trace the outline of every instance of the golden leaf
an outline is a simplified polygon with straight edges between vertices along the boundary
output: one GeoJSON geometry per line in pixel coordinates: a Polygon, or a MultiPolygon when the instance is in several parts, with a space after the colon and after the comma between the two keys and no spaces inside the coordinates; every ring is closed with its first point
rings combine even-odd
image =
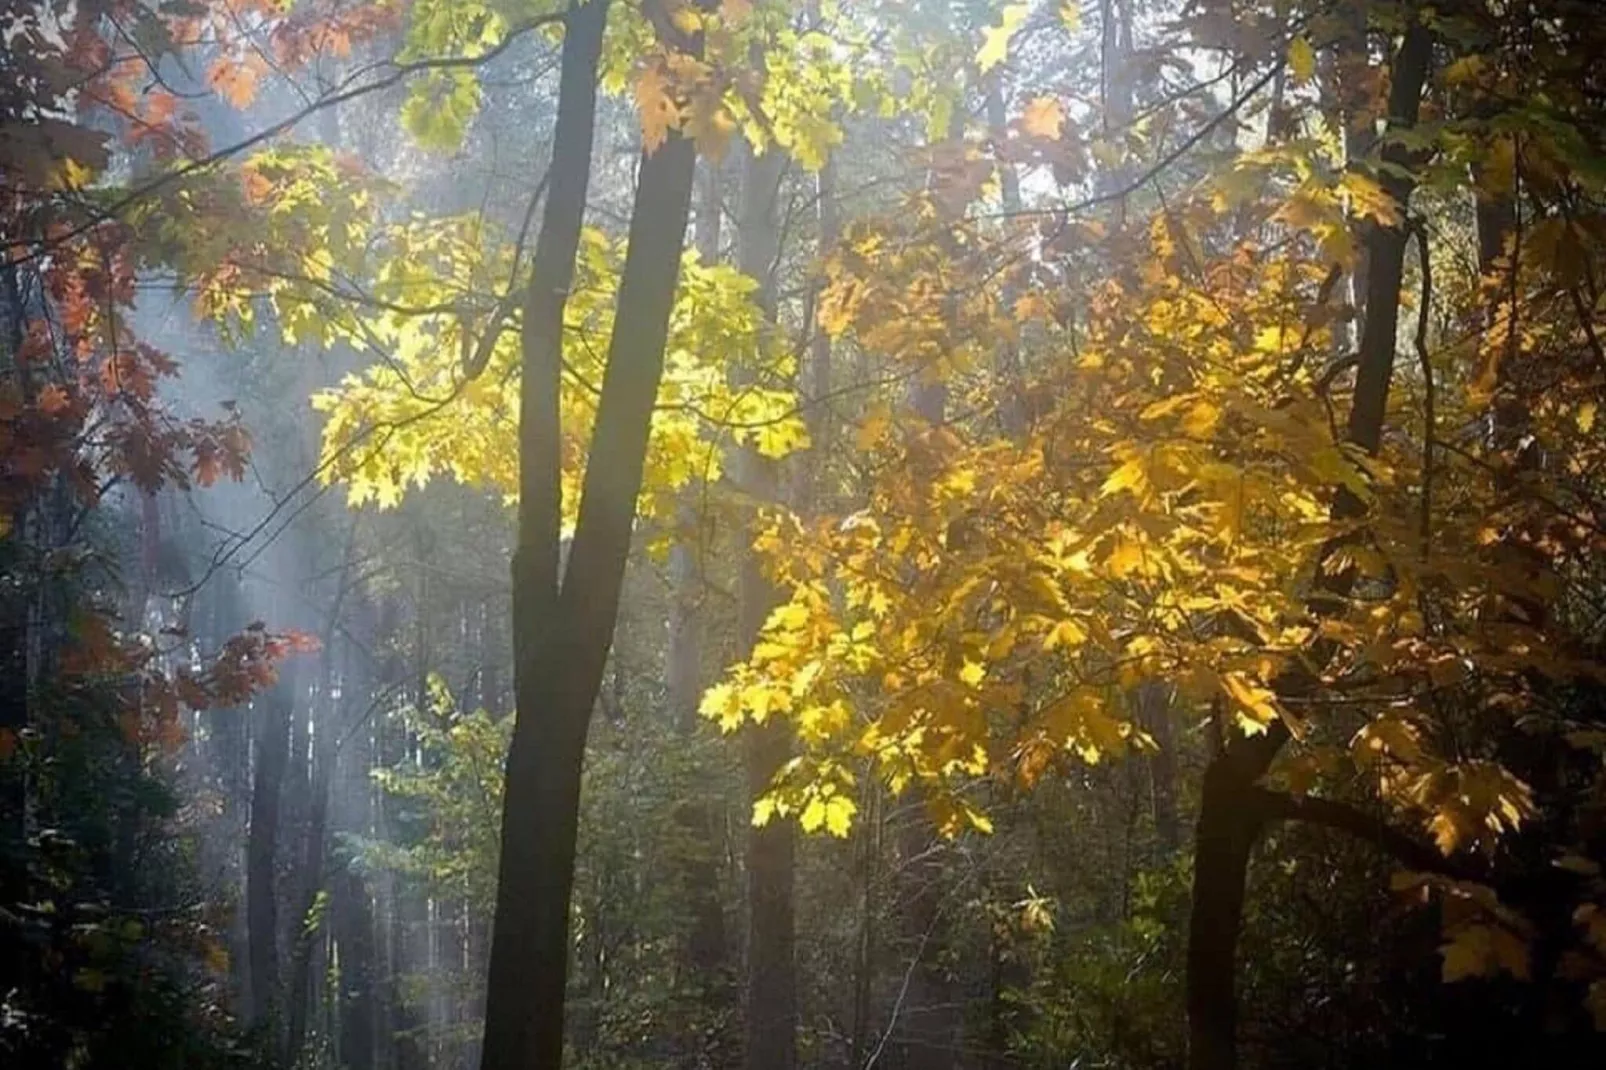
{"type": "Polygon", "coordinates": [[[1029,4],[1019,3],[1010,5],[1003,10],[1000,25],[987,28],[983,33],[983,43],[976,56],[978,68],[984,74],[1004,61],[1007,55],[1010,39],[1024,20],[1029,10],[1029,4]]]}
{"type": "Polygon", "coordinates": [[[671,88],[662,68],[656,63],[643,68],[637,77],[634,88],[634,95],[640,112],[644,147],[648,153],[653,152],[664,143],[670,131],[679,127],[681,120],[680,108],[671,95],[671,88]]]}
{"type": "Polygon", "coordinates": [[[1316,66],[1316,56],[1313,48],[1307,37],[1299,36],[1290,44],[1288,52],[1288,63],[1296,85],[1306,83],[1314,77],[1316,66]]]}
{"type": "Polygon", "coordinates": [[[1036,97],[1025,106],[1020,122],[1022,131],[1029,136],[1052,140],[1060,138],[1064,122],[1063,108],[1059,101],[1050,97],[1036,97]]]}

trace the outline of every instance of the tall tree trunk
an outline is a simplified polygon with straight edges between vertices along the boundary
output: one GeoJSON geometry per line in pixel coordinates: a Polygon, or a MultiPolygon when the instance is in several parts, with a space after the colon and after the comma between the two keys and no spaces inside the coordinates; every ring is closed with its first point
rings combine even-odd
{"type": "Polygon", "coordinates": [[[339,982],[337,1000],[339,1064],[349,1070],[374,1070],[377,1064],[374,1040],[376,1007],[373,997],[375,984],[373,933],[374,927],[370,898],[363,877],[349,865],[337,874],[332,885],[333,921],[339,982]]]}
{"type": "MultiPolygon", "coordinates": [[[[542,736],[573,736],[572,714],[553,703],[555,668],[548,654],[558,601],[561,510],[559,401],[563,320],[582,225],[594,142],[597,73],[608,8],[607,0],[570,6],[561,54],[559,94],[547,199],[532,262],[532,278],[523,320],[520,443],[520,499],[517,543],[512,563],[515,727],[507,762],[497,897],[489,960],[481,1067],[485,1070],[556,1070],[561,1061],[567,949],[567,914],[573,849],[564,850],[564,826],[577,820],[577,802],[561,802],[578,782],[561,767],[580,760],[542,736]]],[[[578,745],[565,740],[570,751],[583,749],[583,729],[578,745]]]]}
{"type": "MultiPolygon", "coordinates": [[[[789,1070],[796,1065],[797,997],[794,916],[795,829],[789,821],[772,821],[761,827],[749,826],[747,837],[748,903],[748,943],[745,1065],[751,1070],[789,1070]]],[[[775,319],[773,273],[779,246],[778,195],[784,160],[778,149],[759,154],[750,149],[745,153],[736,243],[738,268],[758,281],[758,299],[770,324],[775,319]]],[[[781,717],[745,729],[744,754],[748,795],[755,799],[767,792],[790,754],[789,727],[781,717]]],[[[755,552],[744,548],[739,577],[737,628],[740,657],[748,656],[777,598],[755,552]]],[[[734,471],[742,491],[754,502],[775,501],[778,494],[776,464],[750,448],[741,450],[734,471]]]]}
{"type": "MultiPolygon", "coordinates": [[[[1236,955],[1250,855],[1267,819],[1259,807],[1250,802],[1253,789],[1289,736],[1280,723],[1260,737],[1223,738],[1206,771],[1195,838],[1195,873],[1189,929],[1186,979],[1190,1070],[1232,1070],[1236,1065],[1236,955]]],[[[1354,400],[1347,429],[1348,440],[1375,454],[1380,446],[1397,344],[1400,291],[1408,233],[1403,223],[1397,226],[1373,225],[1368,236],[1368,290],[1354,400]]],[[[1414,127],[1432,56],[1433,36],[1419,21],[1411,23],[1392,62],[1388,122],[1391,131],[1414,127]]],[[[1413,158],[1397,142],[1384,149],[1384,159],[1392,166],[1378,178],[1403,211],[1415,184],[1410,177],[1413,158]]],[[[1353,582],[1353,571],[1331,572],[1318,566],[1316,585],[1323,600],[1312,599],[1319,613],[1328,611],[1353,582]]],[[[1309,675],[1291,671],[1276,683],[1279,694],[1286,698],[1311,688],[1309,675]]],[[[1337,518],[1355,518],[1363,507],[1354,495],[1340,490],[1332,510],[1337,518]]],[[[1318,648],[1315,663],[1325,661],[1324,651],[1318,648]]]]}
{"type": "Polygon", "coordinates": [[[605,15],[603,0],[571,8],[564,43],[552,185],[534,260],[535,275],[525,322],[520,436],[521,490],[519,533],[513,562],[516,695],[518,710],[507,766],[496,917],[492,945],[482,1068],[486,1070],[557,1070],[562,1060],[569,921],[584,746],[613,635],[689,214],[696,153],[691,142],[674,133],[640,164],[616,316],[572,543],[561,585],[557,574],[560,514],[558,392],[563,304],[572,274],[589,166],[596,91],[595,80],[605,15]]]}
{"type": "MultiPolygon", "coordinates": [[[[331,913],[339,987],[335,993],[339,1064],[347,1070],[375,1070],[379,1065],[376,1043],[378,1012],[376,997],[378,983],[376,931],[371,891],[354,860],[347,859],[335,870],[331,882],[331,913]]],[[[374,835],[372,784],[368,774],[375,764],[372,725],[363,723],[341,747],[337,784],[343,804],[336,810],[356,816],[356,833],[365,838],[374,835]]],[[[354,689],[354,707],[360,710],[373,699],[368,688],[354,689]]]]}
{"type": "MultiPolygon", "coordinates": [[[[711,1014],[717,1013],[728,997],[726,967],[729,950],[724,910],[720,895],[718,830],[714,812],[702,794],[696,793],[678,802],[674,815],[683,835],[683,855],[678,859],[681,885],[692,924],[686,936],[684,968],[689,982],[711,1014]]],[[[700,487],[688,487],[677,506],[675,542],[670,553],[671,604],[666,666],[669,709],[679,735],[692,742],[700,729],[699,711],[703,641],[700,487]]],[[[695,229],[698,257],[707,266],[718,262],[721,230],[722,178],[719,162],[705,159],[695,229]]],[[[687,1034],[687,1048],[696,1048],[698,1038],[687,1034]]]]}
{"type": "Polygon", "coordinates": [[[288,754],[290,727],[296,693],[292,670],[288,669],[262,699],[259,708],[253,711],[255,719],[254,744],[255,757],[252,781],[250,824],[246,848],[250,1021],[255,1026],[272,1028],[279,1009],[278,910],[276,872],[276,855],[279,835],[281,792],[288,754]]]}
{"type": "Polygon", "coordinates": [[[1176,735],[1173,729],[1170,691],[1164,683],[1150,679],[1139,685],[1137,695],[1139,722],[1155,741],[1155,752],[1147,758],[1153,818],[1156,838],[1162,859],[1168,862],[1174,858],[1182,843],[1181,819],[1178,813],[1176,735]]]}

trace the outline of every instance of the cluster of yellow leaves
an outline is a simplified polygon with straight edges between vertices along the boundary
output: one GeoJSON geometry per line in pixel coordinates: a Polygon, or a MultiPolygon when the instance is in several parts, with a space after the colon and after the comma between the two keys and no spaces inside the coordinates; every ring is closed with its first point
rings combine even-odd
{"type": "MultiPolygon", "coordinates": [[[[1259,735],[1280,721],[1297,741],[1277,775],[1295,791],[1313,790],[1345,770],[1376,779],[1385,800],[1447,852],[1487,848],[1533,813],[1527,786],[1495,762],[1436,750],[1440,712],[1456,701],[1512,701],[1524,672],[1567,677],[1582,670],[1500,609],[1549,590],[1550,577],[1510,569],[1489,529],[1490,476],[1472,460],[1439,458],[1429,554],[1420,531],[1419,447],[1401,435],[1377,458],[1342,441],[1343,383],[1325,374],[1342,314],[1324,298],[1332,266],[1352,258],[1354,218],[1397,222],[1399,209],[1366,175],[1323,170],[1320,144],[1256,155],[1121,237],[1126,265],[1069,308],[1062,273],[1020,255],[1020,232],[931,225],[941,214],[921,198],[896,223],[859,226],[827,265],[820,324],[910,378],[941,380],[961,418],[930,426],[894,395],[868,403],[853,442],[876,477],[853,510],[807,521],[778,511],[757,542],[788,599],[771,617],[753,654],[708,693],[703,712],[728,729],[782,715],[793,725],[802,755],[777,780],[776,801],[809,791],[821,768],[870,767],[894,793],[916,784],[950,828],[986,826],[970,799],[976,781],[1003,777],[1028,786],[1070,760],[1093,762],[1154,746],[1133,708],[1135,688],[1150,680],[1170,685],[1176,717],[1217,720],[1225,731],[1259,735]],[[1205,241],[1223,219],[1251,214],[1302,237],[1277,250],[1205,241]],[[1344,611],[1318,617],[1307,599],[1319,567],[1356,576],[1344,611]],[[1027,345],[1028,371],[1012,400],[985,371],[1005,345],[1027,345]],[[1311,694],[1288,700],[1278,682],[1319,643],[1331,651],[1311,694]],[[1330,505],[1341,486],[1367,509],[1360,519],[1334,520],[1330,505]],[[1026,426],[1007,430],[990,417],[1009,405],[1032,413],[1026,426]]],[[[1440,419],[1468,419],[1464,377],[1440,385],[1440,419]]],[[[1039,135],[1052,126],[1052,102],[1031,105],[1039,135]]],[[[1511,951],[1489,936],[1490,961],[1510,962],[1511,951]]]]}

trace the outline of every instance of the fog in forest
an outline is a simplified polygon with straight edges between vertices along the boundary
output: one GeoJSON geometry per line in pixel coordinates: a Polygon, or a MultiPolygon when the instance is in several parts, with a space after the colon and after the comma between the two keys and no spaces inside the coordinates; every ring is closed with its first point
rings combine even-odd
{"type": "Polygon", "coordinates": [[[1606,32],[1587,0],[7,0],[0,14],[0,710],[0,1067],[313,1070],[1025,1070],[1596,1065],[1606,1058],[1606,575],[1606,346],[1606,32]]]}

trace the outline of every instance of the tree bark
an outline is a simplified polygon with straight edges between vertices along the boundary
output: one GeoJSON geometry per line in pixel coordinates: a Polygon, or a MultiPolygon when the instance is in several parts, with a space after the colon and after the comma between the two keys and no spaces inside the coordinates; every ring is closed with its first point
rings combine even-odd
{"type": "Polygon", "coordinates": [[[577,798],[565,807],[563,797],[578,794],[578,775],[566,771],[579,762],[585,734],[574,744],[573,714],[557,706],[551,645],[558,599],[561,514],[559,389],[561,380],[563,319],[582,227],[594,139],[597,73],[608,8],[607,0],[570,6],[561,53],[559,93],[548,193],[532,262],[532,279],[523,315],[520,432],[520,496],[517,543],[512,560],[515,726],[507,761],[497,898],[489,958],[481,1070],[521,1070],[528,1067],[557,1068],[561,1063],[567,944],[567,913],[573,861],[572,829],[577,817],[577,798]]]}
{"type": "MultiPolygon", "coordinates": [[[[1195,837],[1195,875],[1189,929],[1186,978],[1190,1070],[1232,1070],[1237,1066],[1235,960],[1250,855],[1266,821],[1262,806],[1256,805],[1255,786],[1290,736],[1280,723],[1261,736],[1224,740],[1206,770],[1195,837]]],[[[1368,290],[1354,400],[1347,428],[1348,440],[1375,454],[1381,441],[1397,343],[1400,290],[1408,232],[1402,214],[1415,184],[1409,176],[1412,156],[1396,143],[1384,149],[1384,160],[1393,165],[1379,180],[1401,208],[1402,224],[1395,226],[1374,225],[1367,236],[1368,290]]],[[[1393,60],[1388,114],[1391,131],[1414,127],[1432,55],[1433,36],[1420,22],[1412,22],[1393,60]]],[[[1351,572],[1332,574],[1318,566],[1317,590],[1328,598],[1313,600],[1318,612],[1330,611],[1329,603],[1346,594],[1354,579],[1351,572]]],[[[1311,689],[1310,675],[1291,671],[1275,683],[1280,696],[1289,697],[1311,689]]],[[[1354,495],[1341,489],[1332,508],[1336,518],[1356,518],[1364,508],[1354,495]]],[[[1314,662],[1327,660],[1319,647],[1314,662]]]]}
{"type": "Polygon", "coordinates": [[[560,516],[558,390],[563,303],[572,275],[594,126],[595,78],[605,17],[604,0],[593,0],[571,10],[564,44],[552,186],[534,261],[535,276],[525,323],[520,439],[521,489],[519,535],[513,563],[517,714],[507,768],[496,917],[493,933],[482,1067],[486,1070],[557,1070],[562,1060],[569,921],[584,746],[591,713],[599,692],[617,615],[688,218],[695,161],[694,144],[675,134],[640,163],[616,318],[567,568],[560,584],[557,575],[560,516]]]}
{"type": "Polygon", "coordinates": [[[250,822],[246,848],[248,945],[251,1025],[272,1027],[280,994],[277,931],[276,859],[282,786],[287,760],[295,690],[288,668],[255,710],[254,755],[250,822]]]}
{"type": "MultiPolygon", "coordinates": [[[[726,968],[729,951],[725,917],[719,889],[718,838],[715,816],[704,796],[696,795],[679,801],[674,816],[683,833],[683,855],[678,859],[681,885],[692,921],[684,949],[685,977],[710,1012],[716,1013],[729,997],[726,968]]],[[[691,742],[699,731],[703,632],[702,595],[700,487],[686,487],[677,506],[676,535],[669,562],[671,604],[666,666],[669,711],[679,734],[691,742]]],[[[722,173],[719,163],[704,159],[701,198],[695,221],[696,245],[701,263],[711,266],[719,261],[722,201],[722,173]]]]}
{"type": "MultiPolygon", "coordinates": [[[[795,964],[794,898],[795,830],[789,821],[773,821],[762,827],[749,826],[747,838],[749,928],[748,943],[745,1064],[750,1070],[789,1070],[796,1065],[797,990],[795,964]]],[[[758,281],[758,300],[771,324],[774,318],[773,270],[779,247],[777,201],[784,160],[777,149],[759,155],[748,149],[744,161],[737,240],[737,268],[758,281]]],[[[789,726],[781,718],[745,729],[744,755],[748,795],[754,799],[766,793],[790,754],[789,726]]],[[[777,598],[756,554],[747,548],[742,555],[738,585],[737,631],[741,657],[749,654],[777,598]]],[[[751,449],[742,449],[736,459],[735,472],[743,492],[754,502],[775,501],[778,494],[776,464],[751,449]]]]}

